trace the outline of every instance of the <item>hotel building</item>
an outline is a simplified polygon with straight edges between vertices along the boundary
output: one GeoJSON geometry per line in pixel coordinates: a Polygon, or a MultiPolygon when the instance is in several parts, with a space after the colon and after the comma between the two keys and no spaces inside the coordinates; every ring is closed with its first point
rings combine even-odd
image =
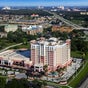
{"type": "Polygon", "coordinates": [[[40,25],[29,25],[31,26],[26,26],[22,27],[22,31],[23,31],[30,35],[36,35],[38,33],[42,33],[43,31],[43,27],[40,25]]]}
{"type": "MultiPolygon", "coordinates": [[[[7,66],[13,67],[20,68],[18,67],[29,69],[31,67],[32,63],[32,61],[30,61],[30,58],[26,56],[24,56],[25,52],[24,50],[19,51],[15,50],[5,50],[7,51],[0,52],[0,66],[4,66],[9,67],[7,66]]],[[[27,54],[27,51],[26,52],[27,54]]]]}
{"type": "Polygon", "coordinates": [[[72,27],[68,26],[63,26],[53,25],[52,28],[52,33],[54,31],[67,32],[68,33],[72,31],[74,29],[72,27]]]}
{"type": "Polygon", "coordinates": [[[39,71],[43,70],[43,66],[46,65],[48,65],[48,70],[56,70],[58,66],[63,67],[68,65],[68,63],[69,65],[71,61],[70,52],[70,39],[68,39],[65,41],[60,40],[56,38],[53,38],[53,37],[49,39],[41,38],[40,38],[36,40],[32,40],[31,43],[31,60],[34,66],[34,70],[39,70],[39,71]]]}
{"type": "Polygon", "coordinates": [[[8,24],[0,26],[0,32],[4,32],[7,33],[11,31],[14,32],[18,29],[18,26],[13,24],[8,24]]]}

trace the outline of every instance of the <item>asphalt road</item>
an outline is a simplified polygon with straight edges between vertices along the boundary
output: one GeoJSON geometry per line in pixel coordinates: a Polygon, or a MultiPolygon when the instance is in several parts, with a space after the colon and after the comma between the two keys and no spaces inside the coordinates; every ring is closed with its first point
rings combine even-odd
{"type": "Polygon", "coordinates": [[[79,88],[88,88],[88,77],[81,85],[79,88]]]}

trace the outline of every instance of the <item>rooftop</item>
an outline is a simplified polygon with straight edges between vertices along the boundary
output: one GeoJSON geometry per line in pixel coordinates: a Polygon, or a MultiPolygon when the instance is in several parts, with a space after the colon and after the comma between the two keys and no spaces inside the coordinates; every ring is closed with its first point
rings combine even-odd
{"type": "MultiPolygon", "coordinates": [[[[52,37],[48,39],[43,38],[45,37],[40,37],[42,38],[38,38],[37,40],[32,40],[31,43],[34,44],[38,45],[42,44],[51,46],[60,45],[60,46],[65,45],[67,40],[65,41],[63,41],[57,38],[53,37],[52,37]]],[[[69,39],[69,41],[70,41],[70,40],[69,39]]]]}
{"type": "Polygon", "coordinates": [[[27,61],[25,60],[30,60],[29,56],[30,52],[26,50],[24,51],[16,51],[12,50],[8,50],[6,51],[5,51],[1,53],[0,54],[0,58],[4,59],[5,60],[22,60],[27,61]]]}
{"type": "Polygon", "coordinates": [[[35,30],[43,28],[41,25],[29,25],[31,26],[26,26],[22,27],[22,30],[35,30]]]}

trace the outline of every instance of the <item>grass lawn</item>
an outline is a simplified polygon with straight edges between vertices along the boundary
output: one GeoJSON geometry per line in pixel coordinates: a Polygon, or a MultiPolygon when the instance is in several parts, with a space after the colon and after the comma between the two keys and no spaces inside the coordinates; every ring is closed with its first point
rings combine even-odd
{"type": "Polygon", "coordinates": [[[9,46],[17,44],[15,43],[4,42],[0,42],[0,50],[1,50],[9,46]]]}
{"type": "Polygon", "coordinates": [[[0,76],[0,88],[4,88],[6,84],[6,82],[7,76],[0,76]]]}
{"type": "Polygon", "coordinates": [[[25,48],[29,49],[30,48],[30,44],[25,45],[23,44],[19,46],[17,46],[19,50],[21,48],[25,48]]]}
{"type": "Polygon", "coordinates": [[[69,84],[68,82],[69,86],[70,86],[74,88],[76,88],[81,81],[81,79],[82,81],[84,77],[85,78],[88,73],[88,51],[84,57],[83,56],[83,54],[79,51],[72,51],[71,54],[72,57],[81,58],[84,58],[86,61],[83,69],[82,67],[81,70],[80,70],[75,78],[70,80],[69,84]]]}
{"type": "Polygon", "coordinates": [[[82,55],[80,51],[72,51],[71,54],[72,57],[77,57],[80,58],[78,57],[82,58],[82,55]]]}
{"type": "MultiPolygon", "coordinates": [[[[9,46],[17,44],[18,43],[13,42],[13,43],[10,42],[6,39],[0,39],[0,50],[1,50],[9,46]]],[[[19,46],[12,47],[11,49],[16,49],[25,48],[29,49],[30,47],[29,41],[27,44],[23,44],[19,46]]]]}
{"type": "Polygon", "coordinates": [[[79,72],[76,77],[69,82],[69,86],[74,87],[72,88],[77,88],[78,84],[82,81],[80,80],[84,80],[82,79],[85,78],[85,77],[88,73],[88,62],[87,60],[84,66],[84,68],[82,68],[79,72]]]}
{"type": "Polygon", "coordinates": [[[17,44],[15,43],[6,43],[6,47],[17,44]]]}
{"type": "Polygon", "coordinates": [[[20,48],[30,49],[30,44],[28,43],[29,44],[24,44],[17,46],[10,48],[11,49],[22,49],[20,48]]]}
{"type": "Polygon", "coordinates": [[[78,24],[82,24],[82,20],[71,20],[73,23],[78,24]]]}
{"type": "Polygon", "coordinates": [[[0,78],[5,78],[5,79],[9,77],[5,76],[1,76],[0,74],[0,78]]]}
{"type": "MultiPolygon", "coordinates": [[[[80,58],[84,57],[83,56],[83,54],[79,51],[72,51],[71,53],[71,57],[80,58]]],[[[88,61],[88,52],[87,52],[84,58],[85,59],[87,59],[88,61]]]]}

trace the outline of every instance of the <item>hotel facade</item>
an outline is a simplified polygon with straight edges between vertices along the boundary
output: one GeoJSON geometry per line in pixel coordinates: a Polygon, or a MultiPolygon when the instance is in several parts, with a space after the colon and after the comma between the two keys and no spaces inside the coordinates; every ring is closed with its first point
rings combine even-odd
{"type": "Polygon", "coordinates": [[[40,38],[36,40],[32,40],[31,43],[31,60],[34,66],[34,70],[39,70],[39,71],[43,70],[43,66],[46,65],[48,65],[48,70],[55,70],[59,67],[63,67],[68,65],[68,63],[69,65],[71,61],[70,52],[70,43],[71,43],[70,39],[65,40],[67,41],[62,41],[56,38],[44,39],[46,38],[40,38]]]}

